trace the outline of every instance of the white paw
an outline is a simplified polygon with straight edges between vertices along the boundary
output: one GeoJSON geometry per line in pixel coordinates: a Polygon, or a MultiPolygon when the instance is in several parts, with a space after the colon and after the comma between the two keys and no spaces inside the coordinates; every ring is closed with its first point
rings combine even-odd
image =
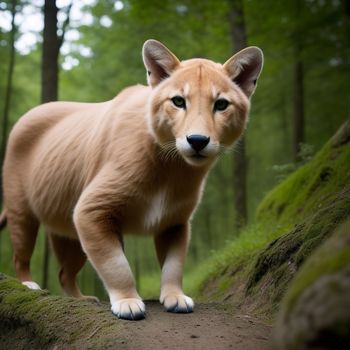
{"type": "Polygon", "coordinates": [[[39,285],[36,282],[32,281],[25,281],[21,283],[26,286],[30,289],[36,290],[40,290],[41,289],[39,285]]]}
{"type": "Polygon", "coordinates": [[[111,307],[112,313],[116,315],[118,318],[128,320],[139,320],[144,318],[145,316],[145,306],[143,302],[139,299],[135,298],[128,298],[124,299],[120,299],[119,301],[112,303],[111,307]]]}
{"type": "Polygon", "coordinates": [[[179,313],[189,313],[193,312],[194,304],[193,300],[189,297],[183,294],[168,294],[161,298],[160,301],[164,306],[168,312],[179,313]]]}

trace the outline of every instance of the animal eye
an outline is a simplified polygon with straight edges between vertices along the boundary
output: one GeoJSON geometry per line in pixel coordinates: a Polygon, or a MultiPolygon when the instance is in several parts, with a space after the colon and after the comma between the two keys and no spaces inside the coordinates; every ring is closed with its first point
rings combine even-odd
{"type": "Polygon", "coordinates": [[[186,102],[184,98],[180,96],[176,96],[171,99],[173,103],[176,107],[185,109],[186,107],[186,102]]]}
{"type": "Polygon", "coordinates": [[[214,111],[223,111],[228,107],[229,103],[226,99],[221,98],[221,99],[216,100],[214,106],[214,111]]]}

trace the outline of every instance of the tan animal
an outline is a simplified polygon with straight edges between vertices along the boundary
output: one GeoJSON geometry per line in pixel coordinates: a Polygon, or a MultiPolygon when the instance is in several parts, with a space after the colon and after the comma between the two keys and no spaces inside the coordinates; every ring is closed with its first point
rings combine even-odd
{"type": "Polygon", "coordinates": [[[245,129],[250,104],[249,99],[255,88],[263,63],[262,51],[256,47],[249,47],[236,54],[223,65],[204,59],[193,59],[180,62],[169,50],[158,41],[148,39],[143,46],[143,58],[148,74],[149,87],[139,85],[127,88],[109,102],[96,103],[51,102],[32,109],[19,120],[10,134],[3,170],[5,208],[1,216],[0,224],[4,225],[6,218],[11,233],[16,273],[21,281],[30,288],[40,288],[32,279],[29,266],[40,222],[45,228],[60,265],[59,279],[65,294],[80,298],[88,298],[81,294],[76,282],[76,276],[88,257],[102,280],[109,295],[112,312],[120,318],[134,320],[145,316],[145,306],[136,290],[133,275],[123,251],[123,234],[140,233],[153,236],[159,261],[162,268],[160,301],[169,312],[191,313],[194,305],[192,299],[184,294],[182,288],[183,267],[190,236],[190,220],[199,202],[208,171],[221,151],[235,142],[245,129]]]}

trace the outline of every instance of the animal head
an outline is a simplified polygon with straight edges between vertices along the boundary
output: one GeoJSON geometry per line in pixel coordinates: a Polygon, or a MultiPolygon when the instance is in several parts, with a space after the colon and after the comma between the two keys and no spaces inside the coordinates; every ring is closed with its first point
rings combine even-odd
{"type": "Polygon", "coordinates": [[[206,59],[193,59],[181,61],[167,48],[157,40],[147,40],[143,47],[143,58],[148,77],[148,83],[152,89],[148,115],[148,123],[151,131],[162,150],[171,154],[180,154],[187,163],[194,166],[202,166],[210,164],[216,159],[221,150],[231,146],[240,136],[244,131],[247,121],[250,104],[249,100],[256,87],[256,83],[261,71],[263,63],[263,53],[258,47],[249,47],[244,49],[233,56],[222,65],[206,59]]]}

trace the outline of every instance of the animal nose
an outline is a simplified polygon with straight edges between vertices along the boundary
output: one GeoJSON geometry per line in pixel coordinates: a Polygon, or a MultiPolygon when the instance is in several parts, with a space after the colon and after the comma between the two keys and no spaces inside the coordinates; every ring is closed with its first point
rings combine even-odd
{"type": "Polygon", "coordinates": [[[199,135],[195,134],[186,137],[188,142],[195,151],[198,152],[205,148],[209,142],[210,141],[210,137],[207,137],[203,135],[199,135]]]}

